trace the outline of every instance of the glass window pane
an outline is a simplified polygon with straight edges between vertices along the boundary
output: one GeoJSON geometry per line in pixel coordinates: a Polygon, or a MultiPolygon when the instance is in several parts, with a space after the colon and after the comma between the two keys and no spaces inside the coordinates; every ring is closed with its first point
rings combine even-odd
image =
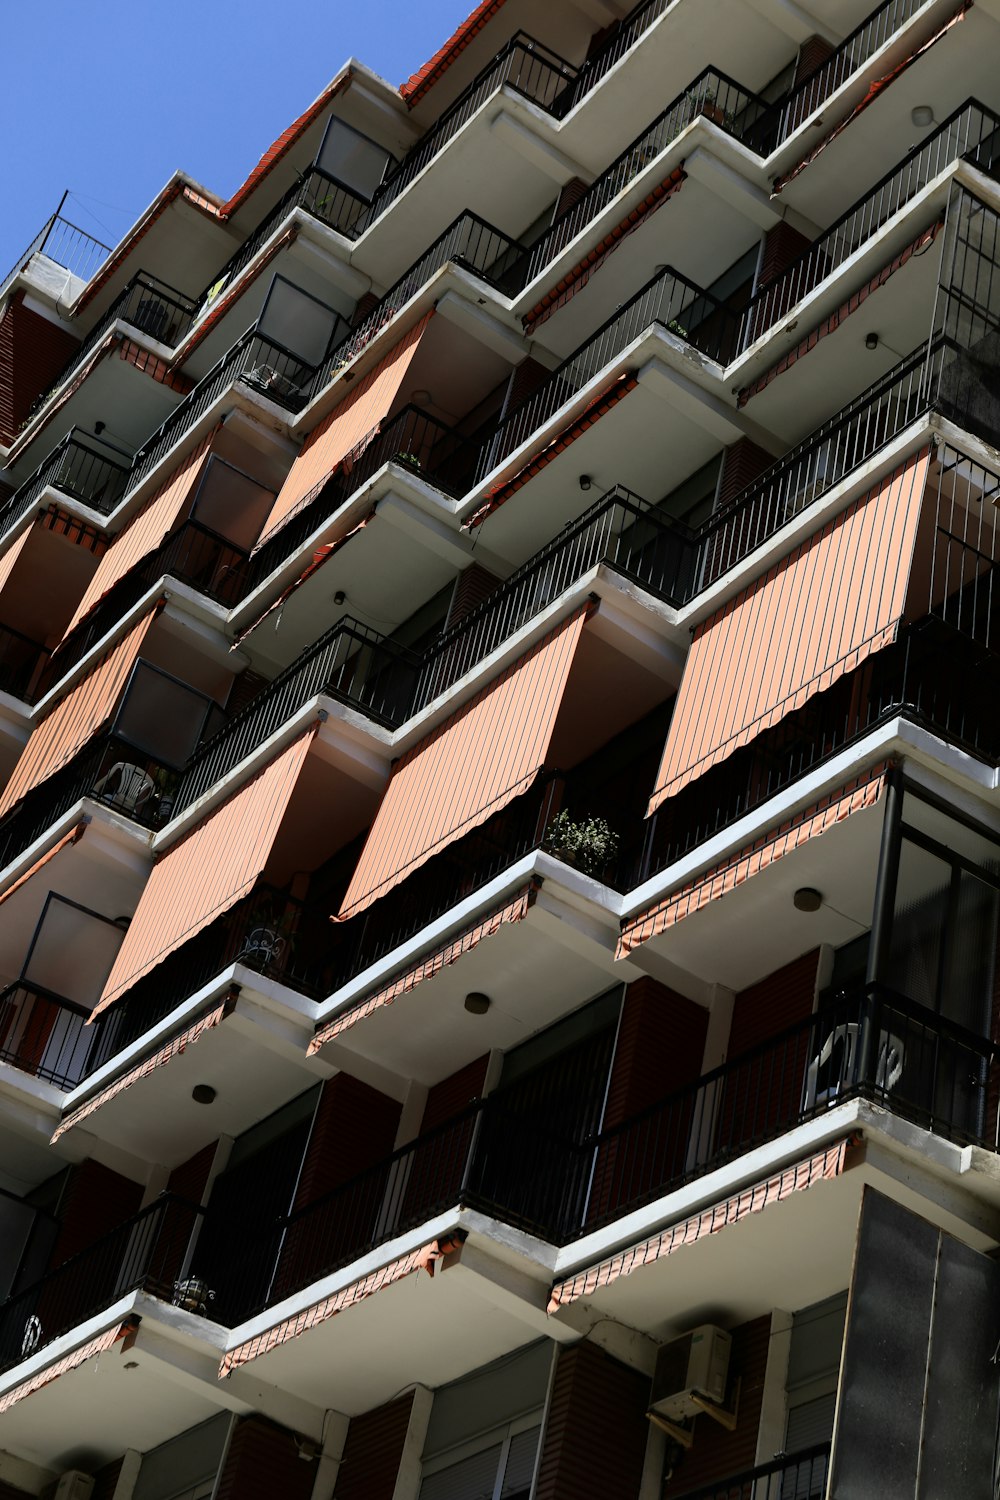
{"type": "Polygon", "coordinates": [[[101,915],[78,907],[53,893],[48,898],[22,974],[24,980],[89,1008],[96,1004],[123,940],[124,930],[101,915]]]}
{"type": "Polygon", "coordinates": [[[257,326],[258,333],[311,366],[318,365],[325,356],[339,318],[336,312],[288,281],[276,276],[272,281],[257,326]]]}
{"type": "Polygon", "coordinates": [[[521,1433],[511,1439],[501,1492],[502,1500],[528,1500],[541,1430],[539,1425],[521,1433]]]}
{"type": "Polygon", "coordinates": [[[502,1448],[502,1444],[498,1444],[423,1479],[419,1494],[419,1500],[492,1500],[502,1448]]]}
{"type": "Polygon", "coordinates": [[[367,139],[342,121],[332,117],[315,163],[324,172],[368,202],[380,184],[387,164],[391,159],[390,154],[374,142],[367,139]]]}
{"type": "Polygon", "coordinates": [[[256,540],[273,504],[275,493],[235,467],[216,456],[211,456],[191,512],[193,519],[237,546],[248,550],[256,540]]]}
{"type": "Polygon", "coordinates": [[[211,704],[209,700],[186,685],[178,682],[141,660],[137,665],[125,694],[114,729],[114,734],[127,740],[145,754],[167,766],[180,767],[194,750],[201,736],[211,704]]]}

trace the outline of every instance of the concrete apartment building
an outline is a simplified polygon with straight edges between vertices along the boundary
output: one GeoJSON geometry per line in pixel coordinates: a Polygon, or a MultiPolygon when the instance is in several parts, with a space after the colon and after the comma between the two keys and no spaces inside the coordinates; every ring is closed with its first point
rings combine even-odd
{"type": "Polygon", "coordinates": [[[1000,72],[1000,0],[489,0],[399,89],[352,59],[225,200],[178,173],[114,249],[54,215],[0,286],[0,1495],[3,1500],[701,1500],[994,1499],[1000,1397],[1000,984],[1000,72]]]}

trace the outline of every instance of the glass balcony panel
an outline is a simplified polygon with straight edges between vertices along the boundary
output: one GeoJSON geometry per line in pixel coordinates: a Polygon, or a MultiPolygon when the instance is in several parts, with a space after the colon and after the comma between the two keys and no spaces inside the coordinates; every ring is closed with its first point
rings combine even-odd
{"type": "Polygon", "coordinates": [[[276,493],[217,455],[211,455],[192,506],[191,518],[241,549],[249,550],[257,538],[274,501],[276,493]]]}
{"type": "Polygon", "coordinates": [[[369,202],[383,179],[389,164],[394,160],[389,152],[339,119],[331,117],[314,164],[323,172],[369,202]]]}
{"type": "Polygon", "coordinates": [[[312,366],[318,365],[325,356],[337,326],[342,321],[338,313],[282,277],[274,276],[256,327],[259,335],[312,366]]]}
{"type": "Polygon", "coordinates": [[[124,928],[101,914],[85,908],[55,892],[49,893],[22,970],[21,979],[27,983],[66,997],[89,1010],[97,1002],[124,937],[124,928]]]}
{"type": "Polygon", "coordinates": [[[123,699],[113,733],[164,764],[178,767],[182,766],[199,743],[214,704],[212,700],[148,663],[139,661],[123,699]]]}

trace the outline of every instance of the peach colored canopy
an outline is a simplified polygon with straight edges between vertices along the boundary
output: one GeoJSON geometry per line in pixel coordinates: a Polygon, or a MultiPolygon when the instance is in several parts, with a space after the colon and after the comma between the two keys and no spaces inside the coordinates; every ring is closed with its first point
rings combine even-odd
{"type": "Polygon", "coordinates": [[[250,892],[267,863],[315,733],[314,725],[166,852],[154,866],[92,1018],[108,1007],[164,958],[250,892]]]}
{"type": "Polygon", "coordinates": [[[189,505],[207,460],[208,451],[217,429],[213,429],[195,449],[187,456],[125,527],[104,554],[64,634],[64,640],[75,627],[127,572],[159,546],[189,505]]]}
{"type": "Polygon", "coordinates": [[[376,436],[379,423],[387,416],[401,388],[411,362],[417,352],[421,337],[433,312],[428,312],[310,434],[287,476],[264,526],[258,546],[313,497],[346,457],[365,439],[376,436]]]}
{"type": "Polygon", "coordinates": [[[929,465],[929,452],[926,448],[873,488],[696,629],[669,730],[649,814],[691,781],[749,742],[896,638],[905,603],[920,509],[929,465]]]}
{"type": "Polygon", "coordinates": [[[141,618],[51,710],[35,727],[0,798],[0,815],[4,814],[29,791],[67,764],[91,737],[98,732],[113,714],[129,675],[140,653],[144,639],[163,603],[158,603],[141,618]]]}
{"type": "Polygon", "coordinates": [[[341,919],[354,915],[382,896],[448,844],[487,819],[529,788],[543,766],[587,612],[587,607],[577,611],[401,759],[395,768],[339,913],[341,919]]]}

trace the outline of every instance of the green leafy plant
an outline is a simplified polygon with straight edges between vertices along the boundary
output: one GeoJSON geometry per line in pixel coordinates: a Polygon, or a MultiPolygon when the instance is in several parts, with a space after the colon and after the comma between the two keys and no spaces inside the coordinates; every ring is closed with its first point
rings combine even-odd
{"type": "Polygon", "coordinates": [[[401,465],[406,466],[416,471],[420,471],[422,466],[418,456],[410,452],[405,452],[401,451],[393,455],[392,462],[401,465]]]}
{"type": "Polygon", "coordinates": [[[544,848],[556,857],[590,875],[598,875],[611,863],[618,851],[619,838],[603,818],[593,817],[575,821],[567,809],[560,811],[550,823],[544,839],[544,848]]]}

